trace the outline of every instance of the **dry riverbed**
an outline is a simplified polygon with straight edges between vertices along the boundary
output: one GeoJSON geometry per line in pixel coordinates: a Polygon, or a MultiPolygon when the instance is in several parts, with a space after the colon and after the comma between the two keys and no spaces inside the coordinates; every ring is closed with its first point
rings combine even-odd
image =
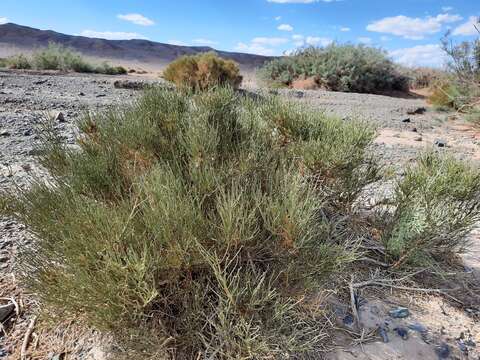
{"type": "MultiPolygon", "coordinates": [[[[389,291],[389,293],[368,291],[363,292],[364,302],[359,313],[366,330],[356,344],[351,336],[339,335],[333,342],[339,347],[329,355],[329,359],[479,359],[480,353],[475,345],[480,343],[479,307],[480,261],[480,230],[471,235],[473,244],[472,251],[464,256],[467,281],[477,280],[468,307],[454,306],[439,295],[389,291]],[[401,305],[409,309],[408,317],[401,319],[392,318],[388,312],[401,305]],[[376,331],[380,325],[387,328],[388,342],[376,331]],[[406,336],[398,329],[406,329],[406,336]]],[[[140,93],[136,90],[114,87],[114,81],[133,79],[142,82],[155,81],[126,76],[71,75],[0,72],[0,190],[25,185],[30,177],[46,176],[35,160],[38,126],[47,117],[56,117],[56,126],[68,144],[74,145],[76,120],[85,112],[120,106],[130,102],[140,93]]],[[[435,112],[421,97],[404,98],[388,96],[311,91],[280,90],[278,95],[325,111],[346,120],[358,118],[376,127],[379,133],[373,147],[384,165],[392,168],[391,172],[401,173],[402,167],[412,162],[420,151],[429,148],[447,152],[476,164],[480,164],[480,132],[455,114],[435,112]]],[[[39,306],[34,295],[25,293],[16,281],[15,254],[31,240],[22,225],[0,216],[0,322],[5,324],[5,333],[0,326],[0,358],[20,359],[21,345],[39,306]],[[15,304],[10,320],[1,320],[2,310],[6,304],[15,304]]],[[[100,334],[78,327],[73,319],[67,319],[47,333],[33,331],[29,337],[29,349],[34,349],[35,359],[62,359],[63,353],[68,355],[67,359],[106,359],[106,353],[101,344],[108,343],[100,334]]],[[[348,330],[348,320],[339,315],[348,330]]],[[[338,312],[348,312],[339,305],[338,312]]]]}

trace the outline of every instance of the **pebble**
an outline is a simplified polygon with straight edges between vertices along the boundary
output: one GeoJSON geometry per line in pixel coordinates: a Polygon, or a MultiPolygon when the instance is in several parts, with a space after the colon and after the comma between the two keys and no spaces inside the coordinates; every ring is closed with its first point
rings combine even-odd
{"type": "Polygon", "coordinates": [[[410,314],[409,309],[402,307],[398,307],[398,308],[390,310],[389,313],[390,316],[394,318],[405,318],[409,316],[410,314]]]}
{"type": "Polygon", "coordinates": [[[2,130],[4,131],[0,131],[0,136],[3,137],[8,137],[12,134],[7,130],[2,130]]]}
{"type": "Polygon", "coordinates": [[[442,147],[442,148],[447,146],[447,142],[445,140],[441,139],[436,139],[434,143],[436,146],[441,147],[442,147]]]}
{"type": "Polygon", "coordinates": [[[404,340],[408,340],[409,336],[408,334],[408,330],[406,328],[400,327],[398,327],[394,329],[399,336],[404,340]]]}
{"type": "Polygon", "coordinates": [[[436,347],[435,351],[439,359],[447,359],[450,355],[451,351],[450,350],[450,346],[445,343],[443,343],[436,347]]]}
{"type": "Polygon", "coordinates": [[[406,118],[401,121],[404,123],[410,123],[411,121],[411,119],[410,118],[406,118]]]}

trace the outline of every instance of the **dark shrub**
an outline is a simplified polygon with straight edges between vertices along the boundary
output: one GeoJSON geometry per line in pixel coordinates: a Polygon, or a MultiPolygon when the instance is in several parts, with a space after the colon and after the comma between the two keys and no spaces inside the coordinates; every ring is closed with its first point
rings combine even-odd
{"type": "Polygon", "coordinates": [[[378,49],[364,46],[344,45],[333,44],[323,48],[312,47],[299,50],[292,55],[272,60],[259,70],[259,76],[269,85],[278,86],[278,83],[289,87],[295,80],[302,79],[315,78],[319,86],[334,91],[377,93],[393,90],[407,91],[409,82],[408,78],[400,74],[396,67],[383,51],[378,49]]]}

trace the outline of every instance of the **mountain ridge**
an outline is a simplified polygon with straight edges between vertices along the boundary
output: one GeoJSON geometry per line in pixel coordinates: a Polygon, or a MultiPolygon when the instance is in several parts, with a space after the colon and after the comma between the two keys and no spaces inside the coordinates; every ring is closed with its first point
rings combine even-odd
{"type": "Polygon", "coordinates": [[[65,34],[50,30],[42,30],[13,23],[0,24],[0,52],[3,56],[18,51],[30,52],[47,46],[51,41],[71,48],[86,56],[124,62],[156,66],[164,66],[182,55],[192,55],[210,51],[214,51],[222,57],[234,60],[244,69],[255,69],[273,58],[272,57],[236,52],[221,51],[207,46],[186,46],[163,43],[143,39],[121,40],[112,40],[65,34]]]}

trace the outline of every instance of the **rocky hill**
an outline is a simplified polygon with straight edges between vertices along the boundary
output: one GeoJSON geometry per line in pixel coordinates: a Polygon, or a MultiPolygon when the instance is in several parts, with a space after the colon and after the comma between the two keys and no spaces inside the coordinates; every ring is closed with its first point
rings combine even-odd
{"type": "Polygon", "coordinates": [[[7,56],[19,51],[28,52],[47,46],[51,41],[70,47],[87,56],[115,61],[123,63],[134,63],[148,65],[162,66],[183,55],[189,55],[211,51],[215,51],[221,56],[238,62],[243,69],[252,69],[260,66],[271,58],[263,56],[242,53],[219,51],[210,47],[196,46],[182,46],[160,43],[147,40],[111,40],[68,35],[49,30],[42,30],[10,23],[0,25],[0,56],[7,56]]]}

